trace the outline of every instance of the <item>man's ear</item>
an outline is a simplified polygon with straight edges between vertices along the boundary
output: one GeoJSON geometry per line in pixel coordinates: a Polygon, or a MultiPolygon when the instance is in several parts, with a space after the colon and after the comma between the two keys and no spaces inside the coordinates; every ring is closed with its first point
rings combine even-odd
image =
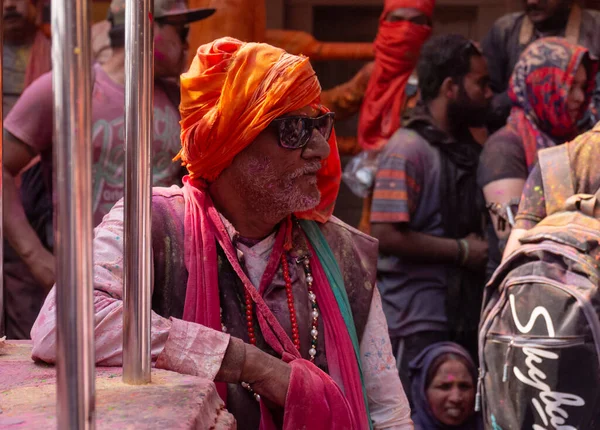
{"type": "Polygon", "coordinates": [[[455,99],[457,95],[458,91],[458,86],[451,77],[447,77],[442,83],[441,87],[440,88],[440,95],[448,99],[455,99]]]}

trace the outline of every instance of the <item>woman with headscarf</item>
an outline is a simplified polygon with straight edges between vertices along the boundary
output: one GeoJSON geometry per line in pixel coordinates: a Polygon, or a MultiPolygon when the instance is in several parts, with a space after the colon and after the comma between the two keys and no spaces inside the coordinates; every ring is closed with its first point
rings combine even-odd
{"type": "Polygon", "coordinates": [[[478,171],[478,185],[482,187],[493,223],[489,230],[489,252],[488,277],[492,274],[500,261],[526,179],[537,160],[537,152],[541,149],[564,143],[576,137],[579,132],[577,124],[589,109],[591,97],[594,90],[597,65],[586,48],[571,44],[562,38],[544,38],[533,43],[524,51],[515,67],[509,86],[509,93],[513,106],[506,126],[491,136],[484,146],[478,171]]]}
{"type": "Polygon", "coordinates": [[[457,344],[450,342],[441,342],[429,346],[420,353],[410,364],[413,407],[413,420],[416,430],[478,430],[483,429],[481,417],[474,412],[477,371],[475,364],[466,350],[457,344]]]}

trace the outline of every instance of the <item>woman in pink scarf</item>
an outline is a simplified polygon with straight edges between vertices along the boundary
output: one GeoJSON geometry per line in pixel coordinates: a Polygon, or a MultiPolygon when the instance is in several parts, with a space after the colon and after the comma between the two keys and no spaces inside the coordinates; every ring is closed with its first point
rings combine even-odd
{"type": "MultiPolygon", "coordinates": [[[[307,58],[292,55],[271,46],[224,38],[200,47],[189,71],[182,76],[182,148],[179,157],[190,173],[182,187],[153,189],[153,249],[154,261],[152,355],[156,367],[213,379],[229,411],[236,417],[239,429],[352,429],[391,428],[412,429],[410,414],[392,355],[380,298],[375,287],[377,243],[331,216],[340,181],[340,165],[333,129],[333,115],[319,104],[320,86],[307,58]]],[[[119,202],[96,229],[95,256],[96,359],[99,365],[121,365],[122,271],[123,204],[119,202]]],[[[55,297],[52,291],[32,331],[34,359],[54,362],[55,323],[52,311],[55,297]]]]}

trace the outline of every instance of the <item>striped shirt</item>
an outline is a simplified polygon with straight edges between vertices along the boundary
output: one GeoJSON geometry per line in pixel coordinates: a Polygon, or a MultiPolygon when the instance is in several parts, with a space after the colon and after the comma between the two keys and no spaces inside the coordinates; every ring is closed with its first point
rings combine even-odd
{"type": "MultiPolygon", "coordinates": [[[[407,129],[400,129],[391,138],[380,155],[373,197],[371,223],[405,223],[411,230],[439,237],[443,235],[440,193],[441,160],[439,150],[414,131],[407,129]]],[[[388,322],[391,338],[406,336],[422,331],[445,331],[447,322],[445,308],[447,267],[442,264],[424,264],[406,260],[397,256],[380,254],[378,261],[378,287],[382,295],[383,306],[388,322]]]]}

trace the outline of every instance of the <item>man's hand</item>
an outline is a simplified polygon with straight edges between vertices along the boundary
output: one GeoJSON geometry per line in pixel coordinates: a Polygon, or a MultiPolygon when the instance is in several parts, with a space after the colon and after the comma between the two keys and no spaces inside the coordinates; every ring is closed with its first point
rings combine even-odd
{"type": "Polygon", "coordinates": [[[266,399],[281,407],[285,406],[285,401],[289,384],[291,369],[290,365],[277,358],[266,353],[251,345],[246,344],[246,354],[241,376],[241,380],[249,383],[254,391],[266,399]]]}
{"type": "Polygon", "coordinates": [[[466,262],[465,267],[472,270],[478,270],[485,266],[487,262],[488,258],[488,244],[487,240],[484,240],[474,233],[472,233],[463,239],[468,243],[468,254],[466,262]]]}
{"type": "Polygon", "coordinates": [[[18,175],[37,155],[36,151],[6,130],[3,130],[4,139],[3,143],[4,155],[2,174],[3,178],[3,199],[4,209],[3,226],[5,237],[20,258],[26,263],[35,279],[39,282],[45,293],[49,292],[55,281],[55,258],[43,245],[27,219],[18,190],[16,179],[18,175]]]}
{"type": "Polygon", "coordinates": [[[55,283],[55,258],[53,254],[43,247],[40,247],[28,256],[24,258],[25,263],[26,263],[35,279],[40,285],[47,295],[55,283]]]}
{"type": "Polygon", "coordinates": [[[220,369],[214,381],[238,384],[245,382],[270,405],[283,407],[285,404],[291,371],[291,366],[278,358],[272,356],[249,344],[245,344],[242,340],[231,337],[220,369]]]}

